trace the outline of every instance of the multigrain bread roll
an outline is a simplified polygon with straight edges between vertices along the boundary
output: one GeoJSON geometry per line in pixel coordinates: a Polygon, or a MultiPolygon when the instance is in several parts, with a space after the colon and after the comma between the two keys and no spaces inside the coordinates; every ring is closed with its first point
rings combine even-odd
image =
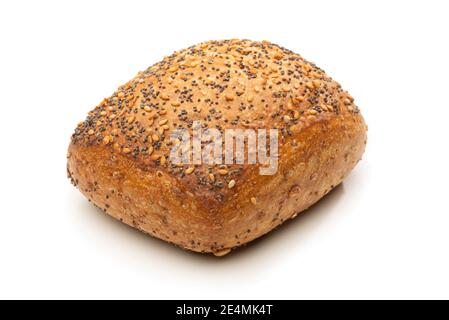
{"type": "Polygon", "coordinates": [[[352,97],[319,68],[291,51],[266,41],[228,40],[205,42],[177,52],[149,68],[121,87],[110,97],[103,100],[74,131],[68,151],[68,174],[72,182],[94,204],[113,217],[150,235],[195,252],[210,253],[220,256],[267,233],[311,206],[342,182],[361,158],[366,144],[366,125],[352,97]],[[180,129],[192,134],[200,122],[201,129],[213,128],[224,134],[229,129],[256,130],[275,130],[277,134],[277,151],[267,141],[269,152],[277,157],[277,163],[267,175],[260,170],[267,167],[267,162],[222,164],[188,159],[189,163],[172,161],[173,150],[182,140],[173,138],[175,132],[180,129]]]}

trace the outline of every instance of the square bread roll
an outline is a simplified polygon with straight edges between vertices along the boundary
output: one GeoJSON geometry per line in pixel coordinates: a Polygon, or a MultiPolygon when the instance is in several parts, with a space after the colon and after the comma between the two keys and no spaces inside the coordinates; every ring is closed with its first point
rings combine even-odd
{"type": "MultiPolygon", "coordinates": [[[[210,253],[220,256],[269,232],[287,220],[292,219],[315,203],[343,181],[361,158],[366,146],[366,125],[353,98],[319,68],[291,51],[266,41],[258,42],[247,40],[226,40],[205,42],[177,52],[142,72],[101,102],[75,130],[68,150],[68,175],[74,185],[95,205],[111,216],[147,234],[195,252],[210,253]],[[172,135],[179,130],[195,135],[196,125],[202,130],[213,129],[224,136],[228,130],[235,130],[259,132],[273,130],[277,132],[276,150],[268,150],[277,157],[274,162],[240,163],[225,163],[223,150],[222,163],[206,163],[204,158],[191,160],[191,150],[187,150],[189,163],[173,161],[173,149],[180,143],[172,135]]],[[[200,141],[199,146],[204,147],[206,143],[200,141]]]]}

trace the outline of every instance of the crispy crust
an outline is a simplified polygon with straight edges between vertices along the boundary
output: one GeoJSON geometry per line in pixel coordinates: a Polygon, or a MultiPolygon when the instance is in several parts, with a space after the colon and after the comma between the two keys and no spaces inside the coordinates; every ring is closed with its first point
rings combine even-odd
{"type": "Polygon", "coordinates": [[[209,252],[222,255],[265,234],[312,205],[342,181],[361,158],[366,144],[366,126],[363,119],[349,94],[321,70],[290,51],[266,42],[231,40],[204,43],[176,53],[142,73],[100,104],[76,130],[69,148],[68,161],[68,173],[73,182],[89,200],[115,218],[153,236],[196,252],[209,252]],[[203,120],[208,127],[229,128],[279,128],[279,171],[273,176],[260,176],[257,165],[245,166],[232,165],[228,167],[197,165],[191,173],[187,167],[174,166],[167,160],[170,148],[169,135],[175,127],[189,128],[193,120],[203,120]]]}

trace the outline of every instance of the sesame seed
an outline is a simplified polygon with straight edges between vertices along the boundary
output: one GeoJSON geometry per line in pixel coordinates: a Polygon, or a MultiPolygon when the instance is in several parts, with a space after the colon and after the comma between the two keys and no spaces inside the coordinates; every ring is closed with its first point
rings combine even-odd
{"type": "Polygon", "coordinates": [[[219,174],[222,175],[227,175],[228,174],[228,170],[224,169],[222,169],[218,170],[219,174]]]}
{"type": "Polygon", "coordinates": [[[285,92],[289,92],[291,90],[290,86],[286,86],[288,85],[284,86],[283,85],[282,90],[285,92]]]}
{"type": "Polygon", "coordinates": [[[156,142],[160,140],[160,138],[157,134],[153,134],[151,138],[152,138],[152,140],[156,142]]]}
{"type": "Polygon", "coordinates": [[[173,107],[177,107],[180,106],[180,102],[178,101],[172,101],[171,104],[173,107]]]}
{"type": "Polygon", "coordinates": [[[177,66],[173,66],[171,67],[167,70],[171,73],[173,73],[177,71],[178,69],[178,67],[177,66]]]}
{"type": "Polygon", "coordinates": [[[104,137],[103,142],[106,146],[107,145],[111,142],[111,137],[108,135],[104,137]]]}
{"type": "Polygon", "coordinates": [[[155,118],[159,115],[154,111],[151,111],[151,112],[148,116],[150,119],[155,118]]]}
{"type": "Polygon", "coordinates": [[[211,182],[215,182],[215,177],[211,172],[208,176],[211,182]]]}
{"type": "Polygon", "coordinates": [[[168,120],[166,119],[162,119],[164,120],[160,120],[159,123],[160,126],[167,124],[168,120]]]}
{"type": "Polygon", "coordinates": [[[123,149],[123,153],[125,154],[129,154],[131,151],[132,150],[126,147],[124,148],[123,149]]]}
{"type": "Polygon", "coordinates": [[[297,111],[294,111],[293,115],[294,119],[299,119],[300,115],[301,114],[297,111]]]}
{"type": "Polygon", "coordinates": [[[283,58],[283,54],[281,52],[277,52],[276,54],[275,52],[274,59],[279,60],[283,58]]]}
{"type": "Polygon", "coordinates": [[[289,130],[293,133],[298,133],[300,130],[300,126],[298,125],[293,125],[289,127],[289,130]]]}
{"type": "Polygon", "coordinates": [[[214,253],[215,256],[218,257],[222,257],[230,253],[231,251],[231,249],[225,249],[214,253]]]}
{"type": "Polygon", "coordinates": [[[153,154],[150,158],[152,161],[156,161],[162,156],[158,154],[153,154]]]}
{"type": "Polygon", "coordinates": [[[90,135],[94,135],[95,131],[91,129],[88,131],[89,136],[90,135]]]}
{"type": "Polygon", "coordinates": [[[160,95],[160,97],[161,99],[166,101],[169,100],[169,96],[167,94],[163,93],[160,95]]]}
{"type": "Polygon", "coordinates": [[[235,180],[231,180],[228,184],[228,188],[231,189],[235,186],[236,183],[235,180]]]}
{"type": "Polygon", "coordinates": [[[251,197],[251,199],[250,199],[252,204],[256,205],[257,203],[257,201],[255,197],[251,197]]]}
{"type": "Polygon", "coordinates": [[[195,169],[194,167],[189,167],[189,168],[185,170],[185,174],[188,174],[189,175],[193,173],[195,169]]]}

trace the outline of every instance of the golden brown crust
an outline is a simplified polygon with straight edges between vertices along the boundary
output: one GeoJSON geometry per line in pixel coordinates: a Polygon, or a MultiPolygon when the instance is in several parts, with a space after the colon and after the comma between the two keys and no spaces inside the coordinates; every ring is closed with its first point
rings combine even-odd
{"type": "Polygon", "coordinates": [[[194,251],[222,254],[229,249],[246,243],[268,232],[286,220],[310,206],[342,181],[362,156],[366,140],[366,126],[351,96],[321,70],[292,52],[267,42],[255,42],[247,40],[209,41],[178,52],[142,72],[95,108],[76,130],[69,148],[68,171],[73,182],[95,204],[116,218],[154,236],[194,251]],[[192,122],[199,119],[209,128],[275,128],[279,129],[279,170],[274,176],[260,176],[257,165],[197,166],[179,166],[171,164],[168,158],[171,145],[170,134],[176,128],[192,129],[192,122]]]}

